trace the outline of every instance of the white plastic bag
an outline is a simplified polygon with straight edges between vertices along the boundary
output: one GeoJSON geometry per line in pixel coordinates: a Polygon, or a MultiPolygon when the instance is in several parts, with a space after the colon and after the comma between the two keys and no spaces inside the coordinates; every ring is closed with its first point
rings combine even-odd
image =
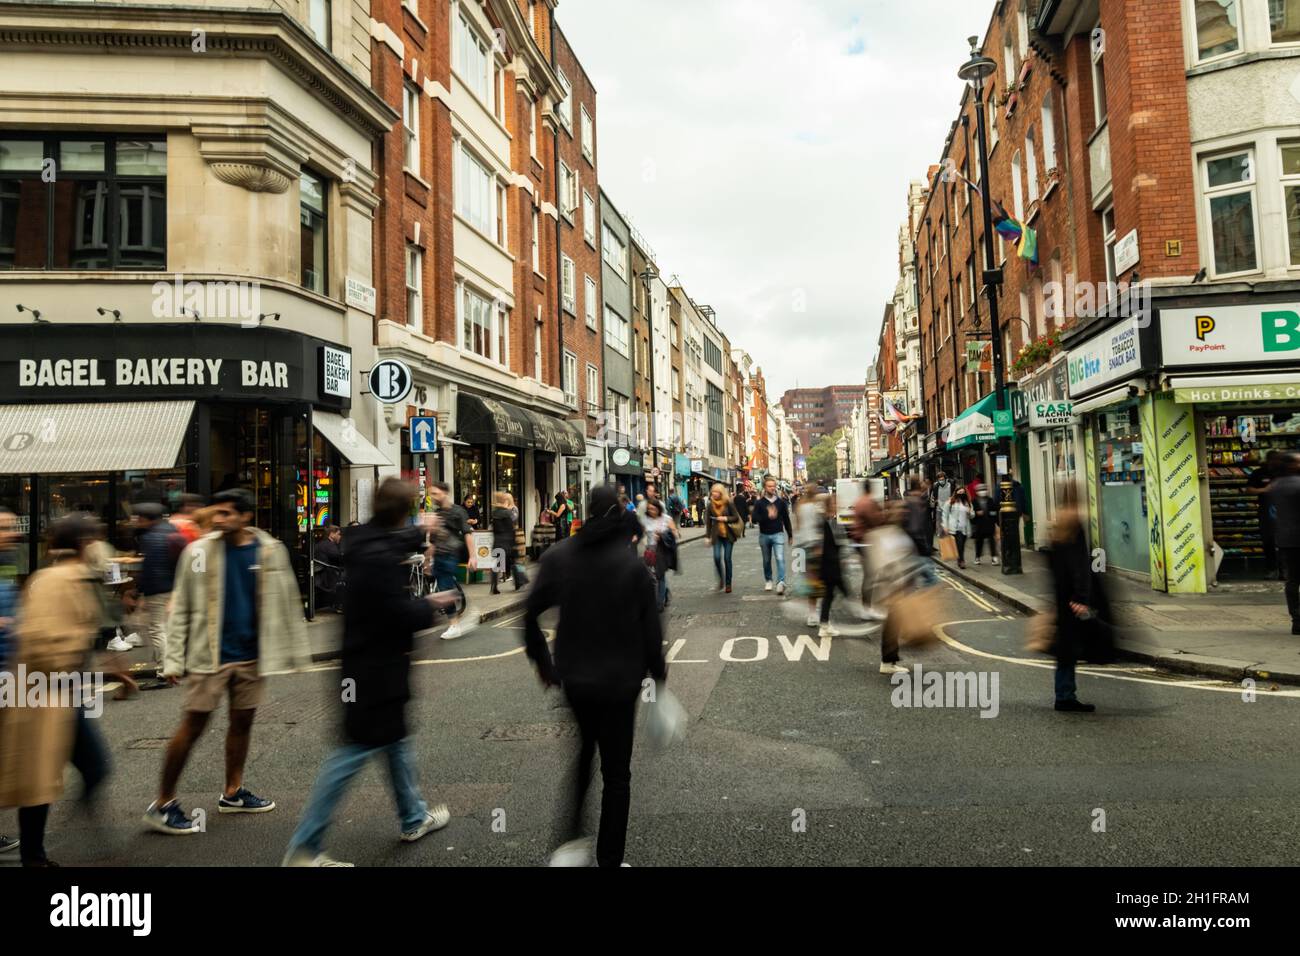
{"type": "Polygon", "coordinates": [[[660,752],[685,739],[690,716],[673,693],[662,684],[656,684],[653,699],[646,703],[646,718],[643,732],[648,745],[654,750],[660,752]]]}

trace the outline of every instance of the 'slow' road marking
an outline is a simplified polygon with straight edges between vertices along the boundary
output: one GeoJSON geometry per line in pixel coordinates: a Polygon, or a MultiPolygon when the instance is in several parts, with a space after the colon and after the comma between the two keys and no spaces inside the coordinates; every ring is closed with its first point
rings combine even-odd
{"type": "MultiPolygon", "coordinates": [[[[1094,677],[1172,687],[1219,692],[1239,695],[1244,691],[1240,685],[1228,686],[1207,686],[1204,679],[1190,678],[1186,680],[1158,680],[1134,676],[1130,673],[1119,673],[1101,668],[1081,666],[1076,669],[1079,674],[1094,677]]],[[[987,618],[974,620],[952,621],[936,626],[935,631],[942,642],[957,651],[975,656],[1014,664],[1042,669],[1055,669],[1054,661],[1042,661],[1008,656],[978,650],[956,640],[947,633],[946,628],[968,623],[988,623],[987,618]]],[[[1273,697],[1300,698],[1300,689],[1282,690],[1269,690],[1260,680],[1256,680],[1255,691],[1273,697]]],[[[1152,668],[1141,668],[1147,672],[1152,668]]]]}

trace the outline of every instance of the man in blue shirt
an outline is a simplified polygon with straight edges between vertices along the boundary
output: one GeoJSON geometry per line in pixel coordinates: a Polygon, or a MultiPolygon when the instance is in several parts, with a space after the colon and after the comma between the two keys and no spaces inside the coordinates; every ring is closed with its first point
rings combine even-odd
{"type": "Polygon", "coordinates": [[[752,522],[759,527],[765,584],[764,589],[770,591],[773,587],[772,559],[775,554],[776,568],[776,587],[778,594],[785,594],[786,585],[785,546],[792,541],[793,534],[788,505],[785,499],[777,495],[777,484],[775,478],[769,477],[764,480],[764,495],[754,502],[751,512],[752,522]]]}

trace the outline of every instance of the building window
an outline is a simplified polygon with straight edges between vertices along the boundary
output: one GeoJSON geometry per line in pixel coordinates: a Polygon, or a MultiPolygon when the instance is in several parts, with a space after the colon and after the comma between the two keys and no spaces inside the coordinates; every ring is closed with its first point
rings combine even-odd
{"type": "Polygon", "coordinates": [[[1035,132],[1032,125],[1027,132],[1026,137],[1025,155],[1026,159],[1026,176],[1028,201],[1031,206],[1039,197],[1038,169],[1035,145],[1035,132]]]}
{"type": "Polygon", "coordinates": [[[557,105],[557,114],[564,128],[572,134],[573,114],[573,102],[571,85],[567,77],[562,70],[556,70],[563,95],[561,102],[557,105]]]}
{"type": "Polygon", "coordinates": [[[331,45],[331,0],[310,0],[309,19],[309,28],[316,40],[328,50],[331,45]]]}
{"type": "Polygon", "coordinates": [[[1057,167],[1055,144],[1055,126],[1052,96],[1050,91],[1043,102],[1041,111],[1042,121],[1043,156],[1044,170],[1049,172],[1057,167]]]}
{"type": "Polygon", "coordinates": [[[1017,30],[1019,55],[1022,60],[1028,56],[1029,48],[1028,16],[1026,0],[1020,0],[1019,8],[1017,14],[1017,30]]]}
{"type": "Polygon", "coordinates": [[[1196,0],[1195,9],[1198,60],[1205,60],[1235,52],[1240,49],[1239,0],[1196,0]]]}
{"type": "Polygon", "coordinates": [[[507,190],[504,184],[496,183],[496,235],[497,243],[504,248],[507,244],[507,223],[506,219],[507,209],[507,190]]]}
{"type": "Polygon", "coordinates": [[[404,84],[403,97],[403,120],[405,148],[404,161],[405,167],[418,175],[420,171],[419,154],[419,90],[411,84],[404,84]]]}
{"type": "Polygon", "coordinates": [[[492,82],[494,78],[491,46],[470,23],[464,14],[457,16],[457,34],[455,38],[454,63],[456,72],[485,107],[493,110],[492,82]]]}
{"type": "Polygon", "coordinates": [[[586,367],[586,383],[587,415],[597,415],[600,409],[598,398],[600,394],[599,371],[597,366],[588,363],[586,367]]]}
{"type": "Polygon", "coordinates": [[[561,214],[571,222],[573,207],[569,199],[573,189],[573,174],[569,167],[562,161],[560,161],[559,184],[559,204],[561,214]]]}
{"type": "Polygon", "coordinates": [[[1285,144],[1281,146],[1282,160],[1283,191],[1291,266],[1300,268],[1300,144],[1285,144]]]}
{"type": "Polygon", "coordinates": [[[305,170],[300,175],[301,265],[301,283],[304,288],[322,295],[326,293],[327,275],[327,236],[326,185],[325,180],[305,170]]]}
{"type": "Polygon", "coordinates": [[[542,336],[541,307],[539,303],[538,310],[538,321],[534,323],[534,366],[533,364],[534,375],[537,381],[543,381],[543,359],[542,336]]]}
{"type": "Polygon", "coordinates": [[[494,347],[492,303],[469,288],[464,286],[462,296],[462,325],[463,331],[462,348],[486,358],[494,358],[493,351],[494,347]]]}
{"type": "Polygon", "coordinates": [[[605,330],[605,343],[626,357],[630,357],[629,320],[607,306],[604,310],[605,330]]]}
{"type": "Polygon", "coordinates": [[[422,251],[418,246],[408,245],[406,252],[406,301],[408,326],[418,329],[422,328],[422,251]]]}
{"type": "Polygon", "coordinates": [[[1202,164],[1206,199],[1207,220],[1210,227],[1214,259],[1213,270],[1216,277],[1246,273],[1257,271],[1257,230],[1255,196],[1255,177],[1253,152],[1246,151],[1205,159],[1202,164]]]}
{"type": "Polygon", "coordinates": [[[1016,71],[1016,60],[1013,39],[1009,34],[1004,41],[1004,62],[1006,74],[1006,80],[1008,88],[1014,86],[1017,78],[1016,71]]]}
{"type": "Polygon", "coordinates": [[[165,140],[80,134],[76,138],[0,137],[0,269],[161,270],[166,266],[166,187],[167,153],[165,140]],[[48,183],[43,176],[47,161],[58,174],[48,183]]]}
{"type": "Polygon", "coordinates": [[[722,353],[720,347],[710,338],[706,336],[704,339],[703,348],[704,360],[716,371],[721,373],[722,369],[722,353]]]}
{"type": "Polygon", "coordinates": [[[563,354],[562,371],[562,388],[566,404],[576,409],[578,405],[577,382],[576,378],[577,360],[576,356],[573,352],[565,350],[563,354]]]}
{"type": "MultiPolygon", "coordinates": [[[[491,236],[493,229],[494,211],[492,207],[494,195],[497,191],[493,175],[483,163],[460,142],[458,152],[457,175],[454,189],[457,213],[485,236],[491,236]]],[[[498,232],[503,227],[503,223],[497,223],[498,232]]]]}
{"type": "Polygon", "coordinates": [[[1274,44],[1280,44],[1300,42],[1300,4],[1293,0],[1269,0],[1269,11],[1271,35],[1271,39],[1274,44]]]}
{"type": "Polygon", "coordinates": [[[540,229],[540,218],[538,210],[534,207],[532,214],[532,265],[535,273],[541,274],[541,252],[540,229]]]}
{"type": "Polygon", "coordinates": [[[987,119],[988,129],[989,148],[990,154],[999,141],[999,135],[997,123],[996,90],[991,85],[988,91],[988,100],[986,107],[988,115],[987,119]]]}
{"type": "Polygon", "coordinates": [[[597,303],[598,295],[597,284],[591,276],[587,275],[585,279],[585,319],[587,327],[593,330],[597,330],[597,303]]]}
{"type": "Polygon", "coordinates": [[[1117,277],[1114,254],[1114,248],[1117,238],[1114,208],[1112,204],[1100,213],[1104,247],[1106,273],[1108,288],[1113,290],[1117,277]]]}
{"type": "Polygon", "coordinates": [[[1021,154],[1018,150],[1012,157],[1011,166],[1014,216],[1017,220],[1024,222],[1024,196],[1022,180],[1022,161],[1021,154]]]}
{"type": "Polygon", "coordinates": [[[529,140],[530,154],[535,160],[537,157],[537,113],[536,102],[530,100],[529,106],[530,110],[529,119],[529,140]]]}
{"type": "Polygon", "coordinates": [[[568,255],[562,255],[562,291],[564,308],[571,313],[576,315],[576,268],[573,260],[568,255]]]}
{"type": "MultiPolygon", "coordinates": [[[[1094,48],[1092,55],[1092,72],[1094,103],[1095,125],[1099,127],[1108,119],[1108,108],[1104,52],[1104,48],[1094,48]]],[[[1100,22],[1096,29],[1100,31],[1100,22]]]]}
{"type": "Polygon", "coordinates": [[[607,227],[602,229],[603,260],[622,278],[627,279],[627,248],[620,238],[607,227]]]}
{"type": "Polygon", "coordinates": [[[583,191],[583,217],[584,239],[594,248],[595,244],[596,222],[596,212],[595,203],[591,194],[583,191]]]}
{"type": "Polygon", "coordinates": [[[585,159],[594,165],[594,123],[584,104],[581,108],[581,150],[585,159]]]}

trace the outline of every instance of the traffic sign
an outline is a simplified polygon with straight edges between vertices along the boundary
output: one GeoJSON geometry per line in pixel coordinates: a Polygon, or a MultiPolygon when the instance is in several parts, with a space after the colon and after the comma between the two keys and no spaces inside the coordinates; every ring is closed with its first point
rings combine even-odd
{"type": "Polygon", "coordinates": [[[409,394],[413,386],[413,376],[408,366],[399,360],[387,359],[377,363],[370,371],[368,378],[371,393],[381,402],[387,404],[396,404],[402,402],[409,394]]]}
{"type": "Polygon", "coordinates": [[[414,417],[410,420],[409,431],[409,444],[411,453],[432,453],[437,451],[437,419],[432,417],[414,417]]]}

